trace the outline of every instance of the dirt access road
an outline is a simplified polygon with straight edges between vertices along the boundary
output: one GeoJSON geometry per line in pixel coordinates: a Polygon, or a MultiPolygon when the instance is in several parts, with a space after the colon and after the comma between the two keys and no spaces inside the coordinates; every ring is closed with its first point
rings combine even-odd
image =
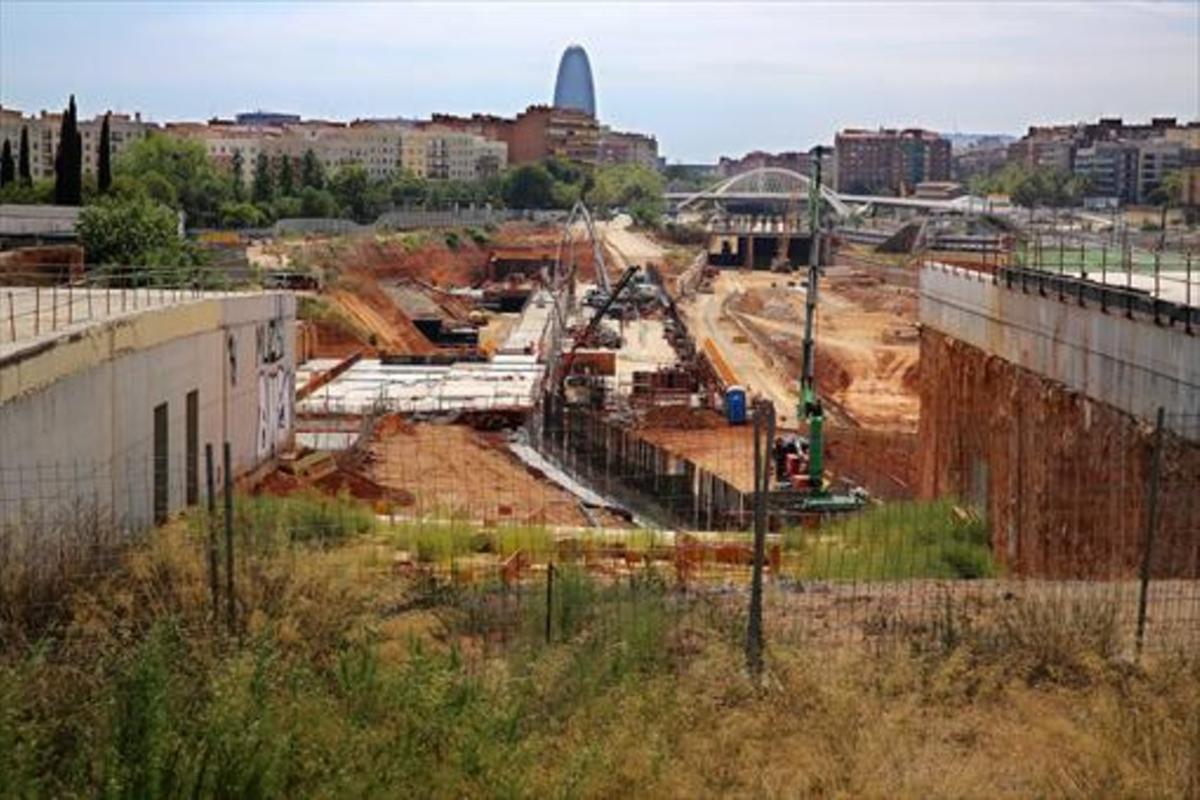
{"type": "MultiPolygon", "coordinates": [[[[854,269],[830,266],[822,280],[816,327],[816,376],[821,392],[858,425],[869,430],[915,433],[919,415],[917,372],[919,352],[916,323],[917,303],[915,291],[880,282],[876,277],[854,269]]],[[[768,349],[767,358],[785,367],[788,375],[800,370],[804,291],[784,289],[782,282],[759,276],[747,280],[752,289],[729,304],[732,314],[760,334],[755,343],[768,349]]]]}
{"type": "Polygon", "coordinates": [[[667,252],[659,245],[641,233],[631,230],[632,220],[626,215],[620,215],[613,220],[596,223],[596,230],[607,246],[607,252],[613,259],[616,270],[609,270],[618,274],[611,277],[615,280],[629,265],[643,266],[648,263],[661,263],[667,252]]]}
{"type": "MultiPolygon", "coordinates": [[[[816,329],[818,385],[829,403],[827,409],[831,421],[880,431],[915,432],[919,415],[916,379],[918,352],[915,323],[916,299],[911,290],[884,284],[844,267],[830,267],[822,281],[816,329]]],[[[710,338],[738,379],[753,392],[771,399],[783,424],[794,424],[801,356],[805,294],[794,278],[762,272],[723,271],[715,278],[712,294],[700,294],[681,305],[697,339],[710,338]]]]}
{"type": "Polygon", "coordinates": [[[703,348],[705,340],[710,340],[723,357],[739,383],[747,388],[750,393],[770,399],[775,406],[778,425],[792,428],[797,424],[796,413],[798,394],[794,380],[784,376],[784,369],[751,344],[746,334],[726,313],[726,304],[733,296],[761,286],[762,279],[770,279],[780,283],[785,283],[780,277],[764,273],[757,274],[722,271],[713,282],[713,293],[696,294],[681,304],[680,308],[699,347],[703,348]]]}

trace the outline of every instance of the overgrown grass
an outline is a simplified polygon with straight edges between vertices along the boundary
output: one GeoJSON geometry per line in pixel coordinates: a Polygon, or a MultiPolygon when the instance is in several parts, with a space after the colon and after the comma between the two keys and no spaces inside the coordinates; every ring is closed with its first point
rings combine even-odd
{"type": "Polygon", "coordinates": [[[998,572],[992,558],[985,525],[982,521],[962,512],[948,501],[896,503],[874,507],[813,530],[795,529],[787,531],[784,538],[785,547],[798,553],[797,577],[813,579],[868,581],[885,581],[915,578],[981,578],[994,576],[998,572]]]}
{"type": "MultiPolygon", "coordinates": [[[[564,566],[557,571],[550,602],[551,643],[545,644],[545,583],[519,587],[412,584],[394,574],[379,549],[386,536],[357,537],[351,525],[333,548],[286,536],[289,546],[238,551],[238,631],[232,636],[211,619],[203,542],[187,525],[173,525],[131,549],[121,569],[71,595],[66,623],[50,637],[0,652],[0,786],[5,796],[221,797],[871,796],[1195,796],[1200,786],[1200,660],[1165,656],[1136,668],[1115,652],[1112,617],[1103,604],[1055,605],[1054,598],[1027,597],[982,616],[951,606],[939,631],[913,633],[912,648],[821,647],[769,638],[766,679],[758,686],[746,676],[740,649],[745,595],[700,596],[675,589],[666,577],[644,567],[619,580],[564,566]]],[[[285,507],[268,500],[243,518],[248,541],[278,541],[285,507]]]]}
{"type": "Polygon", "coordinates": [[[284,545],[301,542],[335,543],[348,537],[371,532],[376,523],[374,514],[369,507],[346,496],[332,497],[313,491],[296,494],[283,498],[266,495],[260,496],[239,496],[235,508],[235,529],[258,548],[284,545]]]}
{"type": "Polygon", "coordinates": [[[624,533],[618,538],[584,532],[570,535],[569,542],[560,543],[555,531],[544,526],[502,525],[482,530],[478,524],[467,520],[398,522],[387,529],[385,537],[399,549],[406,551],[418,562],[446,566],[456,560],[482,554],[488,554],[506,558],[519,551],[536,561],[554,560],[560,556],[571,560],[586,556],[587,551],[602,548],[622,547],[632,552],[641,552],[664,543],[663,535],[653,530],[635,530],[624,533]]]}

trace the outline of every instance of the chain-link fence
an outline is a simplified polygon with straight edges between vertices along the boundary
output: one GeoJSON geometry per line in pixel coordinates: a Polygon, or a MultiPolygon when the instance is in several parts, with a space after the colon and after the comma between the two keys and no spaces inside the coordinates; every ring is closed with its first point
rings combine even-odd
{"type": "MultiPolygon", "coordinates": [[[[68,609],[75,589],[102,583],[133,550],[162,534],[135,530],[131,520],[187,503],[174,546],[202,572],[209,614],[238,631],[244,629],[284,564],[296,569],[311,558],[349,578],[421,588],[429,603],[452,601],[491,644],[569,636],[582,624],[636,626],[639,613],[666,625],[701,611],[730,631],[746,629],[757,562],[762,569],[762,633],[768,652],[773,643],[808,641],[851,643],[946,635],[973,626],[1036,625],[1040,614],[1058,614],[1059,623],[1109,625],[1115,648],[1190,649],[1200,643],[1200,419],[1164,419],[1161,429],[1130,423],[1132,433],[1102,433],[1113,470],[1097,473],[1090,449],[1077,442],[1084,462],[1015,464],[1029,474],[980,484],[982,495],[881,501],[868,489],[862,507],[841,513],[805,509],[789,452],[762,438],[755,461],[755,431],[694,410],[652,428],[634,418],[622,424],[582,409],[569,409],[522,431],[384,416],[361,428],[355,446],[336,454],[314,452],[289,461],[238,490],[226,489],[221,449],[200,448],[178,457],[50,464],[0,471],[0,557],[6,638],[50,625],[68,609]]],[[[835,483],[825,489],[848,497],[849,488],[835,483]]],[[[834,446],[828,463],[836,475],[839,455],[834,446]]]]}

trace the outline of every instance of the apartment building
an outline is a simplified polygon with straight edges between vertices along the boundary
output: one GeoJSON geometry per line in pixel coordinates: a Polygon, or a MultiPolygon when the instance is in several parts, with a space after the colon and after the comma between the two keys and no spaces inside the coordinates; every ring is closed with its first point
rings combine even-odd
{"type": "Polygon", "coordinates": [[[445,114],[434,114],[431,121],[433,125],[471,133],[507,144],[507,163],[517,165],[538,162],[550,157],[562,158],[589,164],[597,163],[600,132],[598,122],[585,112],[569,108],[557,108],[545,105],[533,105],[513,118],[477,114],[467,117],[445,114]]]}
{"type": "Polygon", "coordinates": [[[1147,124],[1127,124],[1118,116],[1087,123],[1030,127],[1026,135],[1009,147],[1008,162],[1021,164],[1030,168],[1048,167],[1070,172],[1088,179],[1088,193],[1090,197],[1109,201],[1142,204],[1155,202],[1158,190],[1167,174],[1191,166],[1200,166],[1200,120],[1182,125],[1173,117],[1155,117],[1147,124]]]}
{"type": "MultiPolygon", "coordinates": [[[[0,107],[0,143],[9,140],[15,158],[18,151],[22,128],[27,129],[30,149],[30,173],[34,180],[50,179],[54,177],[55,163],[63,115],[42,110],[37,116],[27,116],[17,109],[0,107]]],[[[140,113],[133,114],[113,113],[110,117],[110,156],[113,163],[134,142],[144,137],[157,126],[142,121],[140,113]]],[[[83,171],[85,175],[95,175],[97,169],[99,144],[104,114],[89,120],[79,120],[78,127],[82,140],[83,171]]]]}
{"type": "Polygon", "coordinates": [[[638,164],[651,169],[659,169],[660,165],[657,140],[654,136],[631,132],[616,131],[608,126],[601,126],[598,135],[597,160],[598,164],[638,164]]]}
{"type": "Polygon", "coordinates": [[[1136,144],[1120,142],[1098,142],[1090,146],[1078,149],[1074,154],[1074,173],[1088,180],[1088,195],[1094,197],[1112,198],[1123,203],[1136,203],[1139,196],[1139,149],[1136,144]]]}
{"type": "Polygon", "coordinates": [[[329,176],[350,165],[361,165],[371,180],[384,180],[407,170],[418,176],[434,180],[473,180],[499,174],[508,164],[507,144],[472,133],[404,120],[357,120],[348,124],[319,121],[288,122],[267,126],[248,126],[222,120],[212,120],[208,124],[176,123],[165,127],[169,134],[202,142],[211,159],[223,169],[230,170],[234,153],[240,151],[244,165],[243,178],[248,185],[252,180],[254,163],[261,153],[274,161],[283,155],[290,158],[298,168],[306,153],[311,150],[329,176]]]}
{"type": "Polygon", "coordinates": [[[260,154],[274,155],[273,142],[280,137],[280,132],[214,120],[207,124],[199,123],[169,123],[164,126],[164,134],[200,142],[205,148],[210,160],[220,168],[227,171],[231,169],[235,153],[241,153],[244,183],[250,185],[254,165],[260,154]]]}
{"type": "Polygon", "coordinates": [[[419,177],[435,180],[458,180],[469,181],[495,176],[504,170],[508,163],[508,147],[504,142],[488,139],[480,135],[437,125],[413,128],[403,135],[401,149],[401,168],[419,177]]]}
{"type": "Polygon", "coordinates": [[[950,177],[950,142],[934,132],[918,129],[882,129],[876,130],[846,129],[835,136],[835,155],[838,191],[852,193],[881,193],[904,194],[912,191],[918,183],[930,181],[948,181],[950,177]]]}
{"type": "Polygon", "coordinates": [[[295,160],[301,159],[310,148],[322,164],[326,174],[331,175],[350,165],[361,165],[371,180],[382,180],[397,174],[401,169],[403,137],[410,128],[400,125],[356,122],[348,125],[321,123],[305,123],[284,126],[276,151],[286,153],[295,160]]]}

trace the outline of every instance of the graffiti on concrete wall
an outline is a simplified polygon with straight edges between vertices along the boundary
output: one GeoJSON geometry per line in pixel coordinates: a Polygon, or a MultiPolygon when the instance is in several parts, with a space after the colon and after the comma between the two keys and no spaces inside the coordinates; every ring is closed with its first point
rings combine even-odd
{"type": "Polygon", "coordinates": [[[277,318],[256,326],[256,358],[258,386],[257,456],[260,460],[274,455],[277,448],[286,442],[292,429],[294,408],[294,372],[286,363],[285,356],[286,352],[284,334],[286,327],[283,318],[277,318]]]}

